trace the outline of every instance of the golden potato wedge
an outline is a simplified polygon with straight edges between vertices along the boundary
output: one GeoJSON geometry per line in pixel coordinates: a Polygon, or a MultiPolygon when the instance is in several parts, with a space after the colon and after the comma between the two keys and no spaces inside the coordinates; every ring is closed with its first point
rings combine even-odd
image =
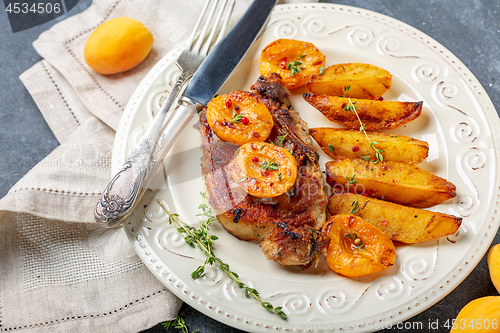
{"type": "Polygon", "coordinates": [[[434,206],[448,199],[456,196],[456,188],[454,184],[417,166],[396,162],[382,162],[378,163],[355,158],[340,158],[326,163],[326,171],[327,183],[335,189],[342,189],[359,194],[367,194],[373,197],[408,206],[422,208],[434,206]]]}
{"type": "Polygon", "coordinates": [[[342,96],[363,99],[373,99],[381,96],[391,87],[392,81],[392,75],[387,71],[374,65],[361,63],[347,63],[345,64],[337,64],[324,69],[324,75],[315,75],[311,77],[307,84],[308,89],[313,93],[323,95],[338,96],[342,96]]]}
{"type": "Polygon", "coordinates": [[[358,119],[353,111],[348,110],[351,102],[354,106],[359,116],[367,131],[379,131],[397,128],[415,119],[420,116],[423,102],[379,101],[338,97],[305,93],[303,97],[306,101],[322,113],[329,120],[353,129],[357,129],[361,126],[358,119]]]}
{"type": "Polygon", "coordinates": [[[259,69],[261,75],[266,76],[272,73],[277,73],[281,76],[283,84],[289,89],[294,89],[302,86],[306,84],[312,74],[317,74],[324,65],[325,61],[325,57],[323,53],[311,43],[292,39],[278,39],[265,47],[261,53],[261,61],[259,69]]]}
{"type": "Polygon", "coordinates": [[[329,218],[322,230],[324,234],[328,235],[330,239],[328,246],[324,250],[328,265],[336,273],[349,277],[358,277],[385,270],[393,265],[396,256],[394,244],[384,233],[372,225],[357,216],[341,214],[329,218]]]}
{"type": "Polygon", "coordinates": [[[339,214],[349,214],[353,213],[384,232],[390,239],[405,243],[416,243],[438,238],[456,233],[462,222],[462,218],[446,214],[408,207],[369,197],[352,193],[336,192],[330,196],[327,208],[330,214],[334,215],[339,214]]]}
{"type": "MultiPolygon", "coordinates": [[[[375,151],[370,146],[370,142],[363,133],[358,130],[352,130],[322,127],[309,129],[311,135],[319,145],[325,153],[334,158],[342,157],[371,159],[372,160],[376,159],[375,151]]],[[[392,161],[405,163],[415,165],[427,158],[428,154],[429,146],[427,142],[418,140],[407,136],[368,132],[369,140],[380,143],[375,146],[376,148],[384,151],[383,154],[384,161],[392,161]]]]}

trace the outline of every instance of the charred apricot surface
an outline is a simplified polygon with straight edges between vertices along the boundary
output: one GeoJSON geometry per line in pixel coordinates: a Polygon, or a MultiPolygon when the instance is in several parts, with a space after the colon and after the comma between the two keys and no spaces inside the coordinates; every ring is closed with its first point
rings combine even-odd
{"type": "Polygon", "coordinates": [[[285,149],[275,145],[266,143],[247,143],[239,148],[236,157],[229,163],[228,168],[231,177],[249,194],[257,197],[266,198],[279,196],[284,193],[292,187],[297,177],[297,165],[294,157],[285,149]]]}
{"type": "Polygon", "coordinates": [[[391,240],[380,230],[357,216],[341,214],[330,217],[323,228],[323,233],[331,238],[329,244],[324,252],[329,266],[336,273],[349,277],[358,277],[385,270],[393,265],[396,256],[395,252],[395,248],[391,240]]]}
{"type": "Polygon", "coordinates": [[[325,57],[320,50],[311,43],[290,39],[278,39],[265,47],[261,53],[260,74],[266,76],[272,73],[277,73],[281,76],[283,84],[289,89],[294,89],[302,86],[306,84],[312,74],[318,74],[325,63],[325,57]]]}
{"type": "Polygon", "coordinates": [[[249,142],[259,142],[264,141],[268,138],[274,124],[271,114],[267,108],[259,99],[249,92],[243,91],[234,91],[228,94],[217,96],[208,103],[206,115],[209,125],[217,135],[224,141],[233,143],[240,146],[249,142]]]}

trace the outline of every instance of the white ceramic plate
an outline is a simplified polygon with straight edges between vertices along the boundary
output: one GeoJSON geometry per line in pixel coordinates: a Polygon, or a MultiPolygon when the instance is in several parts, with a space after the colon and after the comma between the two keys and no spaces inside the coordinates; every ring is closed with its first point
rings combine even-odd
{"type": "MultiPolygon", "coordinates": [[[[260,49],[277,38],[291,38],[312,42],[327,55],[327,65],[346,62],[366,62],[383,67],[393,74],[392,88],[384,95],[386,100],[424,100],[423,115],[409,125],[391,132],[426,140],[430,145],[429,158],[420,166],[453,182],[457,188],[457,197],[431,209],[463,217],[463,225],[457,235],[410,246],[397,246],[397,260],[391,269],[364,278],[348,279],[332,273],[323,259],[318,267],[305,270],[286,268],[267,260],[256,243],[239,241],[216,224],[210,230],[219,237],[215,251],[245,282],[259,290],[263,299],[283,308],[290,318],[286,321],[267,312],[255,300],[245,298],[240,290],[217,268],[208,268],[205,277],[192,281],[190,274],[205,259],[198,250],[191,249],[168,223],[166,215],[155,201],[158,197],[187,222],[195,225],[199,223],[197,206],[201,201],[202,181],[199,166],[199,133],[190,126],[186,128],[172,150],[154,184],[154,188],[124,226],[135,250],[155,276],[186,303],[209,316],[226,324],[251,332],[284,331],[331,331],[350,326],[353,332],[374,331],[407,319],[433,305],[460,283],[476,265],[486,251],[498,228],[497,211],[500,199],[498,175],[498,155],[500,123],[495,110],[484,90],[468,69],[454,56],[437,42],[412,27],[386,16],[353,7],[323,4],[277,6],[264,33],[220,93],[238,89],[248,90],[257,78],[260,49]]],[[[180,49],[170,53],[154,67],[137,89],[126,108],[116,137],[112,164],[116,170],[137,142],[179,72],[174,64],[180,49]]],[[[292,103],[311,127],[334,126],[302,99],[304,89],[293,92],[292,103]]],[[[316,145],[323,167],[328,158],[316,145]]]]}

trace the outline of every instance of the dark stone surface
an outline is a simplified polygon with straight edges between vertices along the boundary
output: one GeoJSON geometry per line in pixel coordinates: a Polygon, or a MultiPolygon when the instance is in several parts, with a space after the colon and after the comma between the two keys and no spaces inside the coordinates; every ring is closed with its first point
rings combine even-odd
{"type": "MultiPolygon", "coordinates": [[[[492,100],[497,110],[500,110],[500,86],[498,81],[500,73],[500,5],[497,0],[471,0],[465,1],[439,0],[352,0],[350,1],[324,1],[334,3],[359,7],[390,16],[414,27],[430,36],[447,48],[461,60],[478,79],[492,100]]],[[[77,6],[68,13],[51,22],[14,34],[7,20],[7,15],[3,9],[0,14],[0,66],[1,79],[0,84],[0,197],[38,162],[51,152],[58,144],[30,96],[18,78],[20,74],[41,59],[30,45],[40,34],[57,22],[86,9],[90,4],[91,0],[80,0],[77,6]]],[[[489,278],[486,258],[483,258],[471,274],[450,294],[434,306],[409,320],[405,324],[410,327],[420,322],[426,327],[427,323],[439,320],[440,326],[438,330],[399,329],[387,330],[383,332],[449,332],[442,325],[446,320],[455,318],[461,308],[470,301],[476,298],[491,295],[498,295],[489,278]]],[[[187,322],[190,330],[199,329],[198,333],[231,332],[239,332],[199,313],[184,303],[180,314],[187,322]]],[[[174,329],[165,330],[160,324],[144,332],[152,333],[169,332],[180,332],[174,329]]],[[[498,243],[500,239],[498,234],[493,243],[498,243]]]]}

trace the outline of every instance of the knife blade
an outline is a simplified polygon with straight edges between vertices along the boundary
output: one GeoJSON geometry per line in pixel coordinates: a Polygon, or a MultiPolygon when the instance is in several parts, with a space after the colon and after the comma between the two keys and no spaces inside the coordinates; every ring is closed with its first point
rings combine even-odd
{"type": "Polygon", "coordinates": [[[206,105],[214,96],[243,58],[249,48],[262,30],[268,18],[271,11],[276,4],[276,0],[255,0],[244,15],[231,30],[221,42],[216,45],[192,78],[183,95],[201,105],[206,105]]]}
{"type": "MultiPolygon", "coordinates": [[[[158,141],[158,151],[149,163],[155,163],[151,168],[153,175],[172,146],[182,130],[189,122],[210,100],[218,91],[241,61],[248,50],[263,29],[272,10],[276,4],[277,0],[254,0],[245,13],[231,30],[210,52],[191,79],[179,100],[179,104],[173,112],[172,116],[168,120],[158,141]]],[[[119,186],[121,194],[113,194],[103,193],[94,213],[96,222],[106,228],[113,228],[121,225],[131,213],[141,198],[149,184],[150,179],[143,182],[143,188],[139,188],[136,183],[119,186]]],[[[111,180],[111,185],[118,178],[111,180]]]]}

